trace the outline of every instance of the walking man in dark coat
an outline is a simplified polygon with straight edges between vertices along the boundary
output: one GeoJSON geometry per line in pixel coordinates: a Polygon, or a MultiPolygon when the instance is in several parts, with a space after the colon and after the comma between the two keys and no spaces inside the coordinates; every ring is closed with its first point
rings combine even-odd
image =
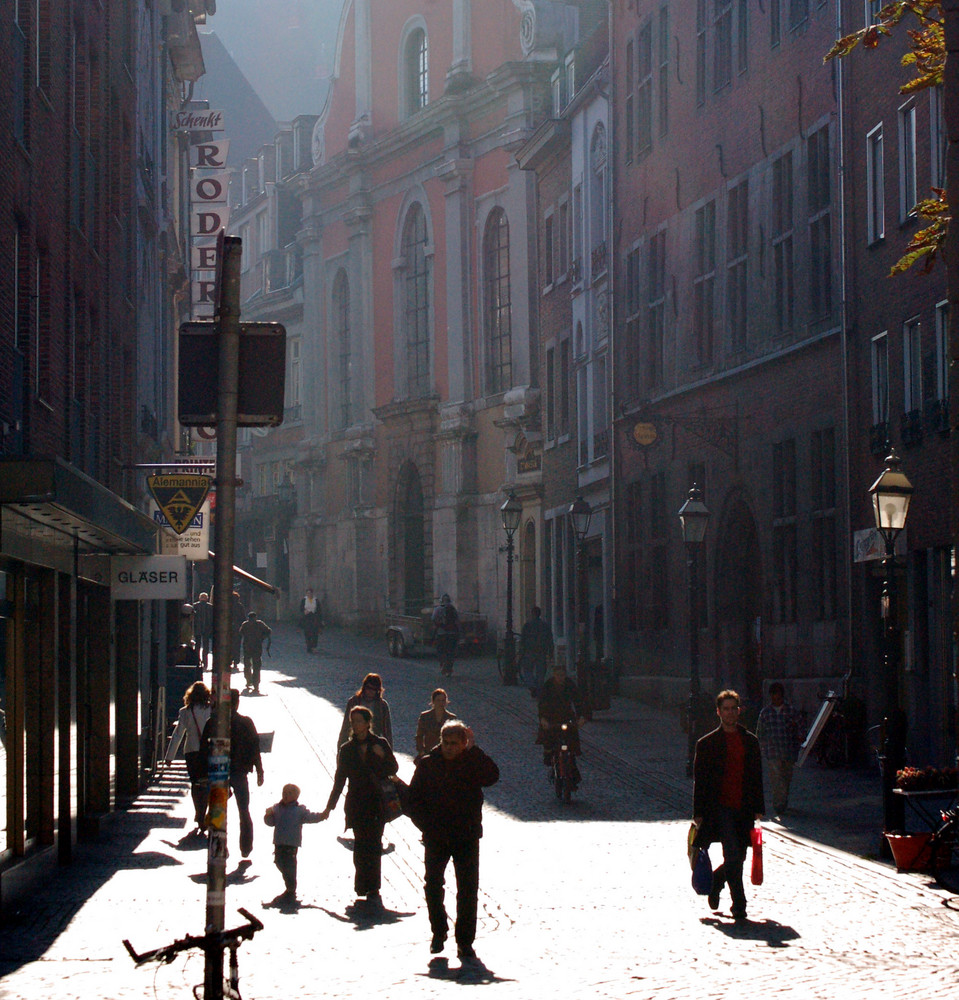
{"type": "Polygon", "coordinates": [[[408,812],[415,825],[422,831],[425,848],[425,892],[432,934],[431,953],[438,954],[443,950],[448,932],[448,920],[445,908],[445,871],[452,858],[457,884],[456,915],[454,934],[460,959],[475,959],[473,945],[476,931],[479,863],[479,840],[482,835],[483,788],[493,785],[499,778],[499,767],[474,743],[472,731],[460,720],[450,720],[442,726],[439,746],[418,760],[409,791],[408,812]]]}
{"type": "Polygon", "coordinates": [[[519,659],[523,681],[529,689],[532,697],[537,698],[545,678],[547,665],[552,658],[554,650],[554,641],[552,632],[549,626],[542,618],[542,609],[535,605],[531,610],[530,616],[522,628],[520,639],[520,652],[519,659]]]}
{"type": "Polygon", "coordinates": [[[721,725],[698,741],[694,761],[694,822],[698,829],[694,846],[705,847],[718,840],[722,845],[723,864],[714,871],[711,891],[708,895],[709,908],[717,911],[722,887],[728,884],[732,901],[732,916],[738,921],[746,920],[746,900],[743,882],[743,868],[753,822],[765,813],[760,745],[757,737],[739,724],[740,700],[736,692],[728,689],[720,692],[715,701],[721,725]]]}
{"type": "MultiPolygon", "coordinates": [[[[255,725],[251,719],[238,713],[240,693],[237,689],[231,689],[230,756],[230,784],[239,819],[239,837],[241,856],[245,859],[249,857],[253,846],[254,832],[250,806],[249,774],[255,769],[257,776],[257,786],[263,786],[264,773],[259,738],[255,725]]],[[[209,757],[209,743],[216,731],[215,715],[206,723],[202,738],[201,749],[205,757],[209,757]]]]}

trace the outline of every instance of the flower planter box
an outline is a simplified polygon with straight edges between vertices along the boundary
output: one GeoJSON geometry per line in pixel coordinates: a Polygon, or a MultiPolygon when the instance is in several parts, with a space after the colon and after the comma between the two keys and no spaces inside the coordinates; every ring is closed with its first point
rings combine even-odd
{"type": "MultiPolygon", "coordinates": [[[[928,843],[933,835],[929,832],[915,832],[917,833],[900,834],[886,833],[898,872],[930,872],[933,868],[933,850],[928,843]]],[[[938,856],[936,860],[941,864],[947,864],[949,856],[949,846],[941,843],[938,848],[938,856]]]]}

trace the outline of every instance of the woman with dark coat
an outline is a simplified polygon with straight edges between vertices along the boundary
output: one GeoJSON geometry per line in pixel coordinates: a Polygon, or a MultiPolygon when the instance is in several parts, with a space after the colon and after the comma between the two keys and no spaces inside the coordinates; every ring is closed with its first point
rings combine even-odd
{"type": "Polygon", "coordinates": [[[336,805],[344,787],[348,783],[345,805],[346,827],[352,828],[354,835],[353,859],[355,872],[354,883],[356,895],[375,908],[380,906],[382,836],[385,824],[379,787],[382,780],[396,774],[398,766],[389,742],[372,732],[372,713],[365,706],[356,706],[349,713],[351,736],[339,747],[334,783],[327,805],[321,816],[324,821],[336,805]]]}
{"type": "Polygon", "coordinates": [[[338,740],[338,748],[349,738],[351,732],[350,717],[353,708],[357,706],[365,707],[371,712],[373,733],[386,739],[392,748],[393,740],[389,705],[383,696],[383,684],[380,675],[376,673],[368,673],[356,693],[348,700],[338,740]]]}

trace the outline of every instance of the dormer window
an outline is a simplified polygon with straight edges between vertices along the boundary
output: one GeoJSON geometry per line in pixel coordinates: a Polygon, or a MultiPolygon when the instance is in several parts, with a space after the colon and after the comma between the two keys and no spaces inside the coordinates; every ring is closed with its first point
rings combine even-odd
{"type": "Polygon", "coordinates": [[[562,98],[563,94],[563,77],[561,71],[558,69],[553,72],[551,79],[551,92],[552,114],[554,118],[558,118],[562,113],[564,106],[562,98]]]}
{"type": "Polygon", "coordinates": [[[565,63],[565,96],[567,102],[571,101],[576,92],[575,53],[571,53],[566,56],[565,63]]]}
{"type": "Polygon", "coordinates": [[[405,77],[406,111],[407,115],[412,115],[426,107],[428,100],[428,51],[426,30],[421,27],[415,27],[407,36],[404,51],[404,71],[405,77]]]}

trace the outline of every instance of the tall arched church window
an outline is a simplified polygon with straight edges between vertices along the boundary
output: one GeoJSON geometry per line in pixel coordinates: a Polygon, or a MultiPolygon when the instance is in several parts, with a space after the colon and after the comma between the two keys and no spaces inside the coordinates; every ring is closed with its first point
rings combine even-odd
{"type": "Polygon", "coordinates": [[[407,391],[408,398],[418,398],[428,395],[430,391],[430,338],[429,331],[430,309],[429,264],[427,253],[427,229],[424,211],[419,204],[414,204],[408,213],[403,232],[401,250],[404,266],[405,300],[404,309],[407,391]]]}
{"type": "Polygon", "coordinates": [[[607,147],[605,127],[600,123],[594,130],[590,148],[591,185],[590,196],[590,235],[591,269],[594,276],[606,269],[605,245],[606,235],[606,187],[607,147]]]}
{"type": "Polygon", "coordinates": [[[350,316],[350,292],[349,283],[345,270],[339,269],[334,280],[332,295],[332,320],[334,339],[336,345],[339,404],[338,421],[340,429],[348,428],[352,421],[351,392],[351,372],[352,368],[350,316]]]}
{"type": "Polygon", "coordinates": [[[405,44],[404,59],[407,113],[412,114],[426,107],[428,100],[428,51],[426,31],[422,28],[415,28],[408,36],[405,44]]]}
{"type": "Polygon", "coordinates": [[[483,260],[484,268],[484,312],[487,352],[487,391],[491,394],[503,392],[512,386],[511,345],[511,301],[509,247],[509,227],[505,212],[497,207],[490,215],[487,221],[484,238],[483,260]]]}

